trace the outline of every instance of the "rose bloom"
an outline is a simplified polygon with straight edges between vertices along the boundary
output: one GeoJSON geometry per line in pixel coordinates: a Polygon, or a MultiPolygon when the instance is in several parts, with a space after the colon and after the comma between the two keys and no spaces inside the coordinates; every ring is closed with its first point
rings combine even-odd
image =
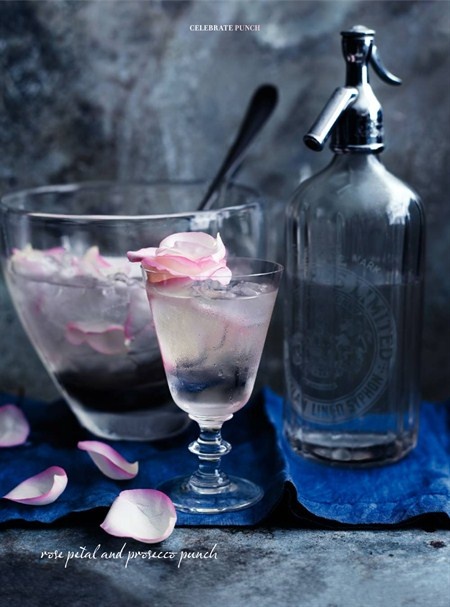
{"type": "Polygon", "coordinates": [[[154,283],[176,278],[188,278],[194,280],[201,280],[211,278],[215,278],[221,282],[228,283],[232,273],[226,265],[226,249],[218,233],[216,238],[203,232],[184,232],[171,235],[162,240],[159,247],[143,248],[137,251],[130,251],[126,254],[131,262],[141,262],[143,268],[150,271],[147,275],[149,281],[154,283]]]}

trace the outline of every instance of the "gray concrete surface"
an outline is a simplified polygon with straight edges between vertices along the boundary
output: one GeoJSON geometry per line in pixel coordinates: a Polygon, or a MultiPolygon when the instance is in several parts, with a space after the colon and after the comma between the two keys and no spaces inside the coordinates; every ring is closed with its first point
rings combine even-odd
{"type": "Polygon", "coordinates": [[[224,529],[176,529],[166,541],[156,546],[111,537],[96,528],[52,528],[31,531],[15,528],[1,531],[0,558],[0,601],[10,607],[38,607],[57,604],[66,607],[122,606],[145,607],[197,607],[203,605],[219,605],[259,607],[288,606],[311,607],[447,607],[450,590],[450,531],[425,532],[419,530],[397,531],[325,531],[268,529],[246,530],[224,529]],[[175,552],[174,559],[142,558],[136,552],[175,552]],[[62,558],[56,560],[42,554],[46,552],[61,552],[62,558]],[[99,546],[95,559],[87,557],[99,546]],[[78,558],[71,554],[78,551],[78,558]],[[112,554],[118,558],[106,558],[112,554]]]}

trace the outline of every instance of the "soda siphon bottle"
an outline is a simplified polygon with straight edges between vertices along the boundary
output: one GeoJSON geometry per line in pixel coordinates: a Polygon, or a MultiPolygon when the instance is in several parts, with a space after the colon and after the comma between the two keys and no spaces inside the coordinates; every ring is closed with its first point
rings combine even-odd
{"type": "Polygon", "coordinates": [[[305,457],[330,463],[362,466],[387,463],[400,459],[416,445],[420,397],[419,386],[419,365],[424,246],[424,211],[417,194],[385,168],[378,157],[384,146],[382,109],[369,83],[369,65],[387,84],[398,85],[402,82],[384,67],[374,43],[374,31],[361,25],[342,32],[343,53],[346,64],[346,85],[336,90],[303,141],[312,149],[320,152],[329,134],[334,157],[325,169],[299,185],[287,209],[287,234],[284,368],[286,382],[285,431],[292,448],[305,457]]]}

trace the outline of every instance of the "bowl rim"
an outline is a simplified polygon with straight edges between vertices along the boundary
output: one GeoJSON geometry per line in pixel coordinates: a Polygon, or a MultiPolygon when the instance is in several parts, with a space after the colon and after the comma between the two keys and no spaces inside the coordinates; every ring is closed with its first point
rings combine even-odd
{"type": "Polygon", "coordinates": [[[6,212],[31,218],[55,220],[84,221],[130,221],[184,217],[217,215],[230,210],[246,209],[262,199],[261,194],[252,186],[236,182],[225,182],[222,187],[248,193],[251,199],[247,202],[208,210],[196,210],[173,213],[163,213],[143,215],[121,215],[66,213],[54,213],[29,210],[15,206],[20,198],[51,193],[68,194],[83,190],[112,190],[141,189],[168,186],[174,186],[183,187],[208,185],[207,180],[182,180],[163,179],[145,182],[141,181],[127,181],[99,180],[75,182],[64,184],[54,184],[11,190],[0,196],[0,212],[6,212]]]}

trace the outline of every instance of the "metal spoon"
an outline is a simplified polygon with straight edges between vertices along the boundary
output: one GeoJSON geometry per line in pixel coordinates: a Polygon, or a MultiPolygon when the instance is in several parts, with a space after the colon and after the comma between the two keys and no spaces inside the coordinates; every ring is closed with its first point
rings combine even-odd
{"type": "Polygon", "coordinates": [[[242,158],[244,153],[265,124],[275,108],[278,100],[278,92],[276,87],[270,84],[266,84],[259,87],[254,93],[250,102],[238,133],[221,166],[200,203],[197,210],[207,210],[211,208],[215,200],[214,196],[225,178],[242,158]]]}

